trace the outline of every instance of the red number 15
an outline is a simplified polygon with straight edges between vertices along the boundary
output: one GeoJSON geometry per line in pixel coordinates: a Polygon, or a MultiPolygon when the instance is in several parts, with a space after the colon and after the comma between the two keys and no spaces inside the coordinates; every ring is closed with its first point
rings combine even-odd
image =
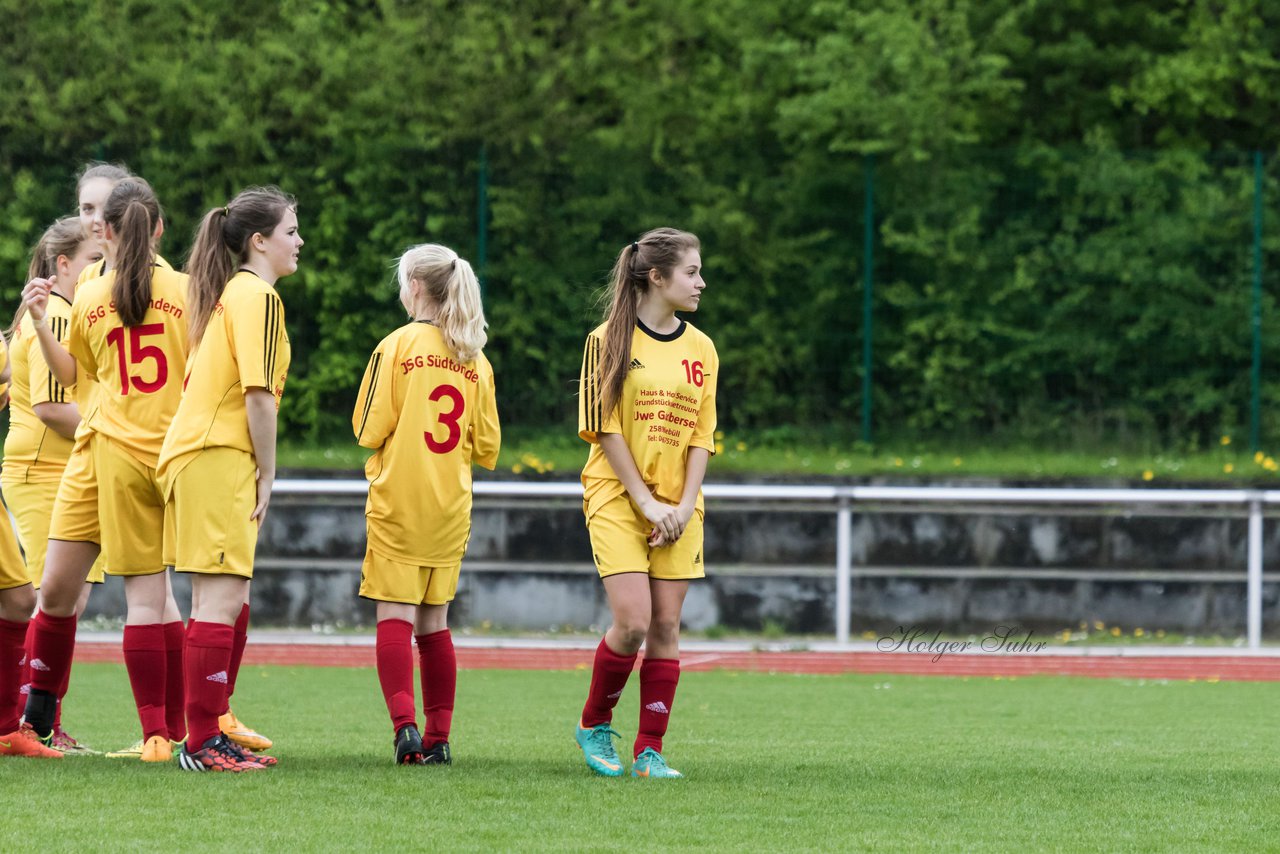
{"type": "Polygon", "coordinates": [[[144,337],[164,334],[164,323],[152,323],[129,328],[128,348],[124,337],[125,327],[116,327],[107,334],[107,344],[116,346],[121,383],[121,395],[127,395],[131,385],[140,392],[146,394],[156,392],[165,385],[168,375],[167,361],[163,349],[155,344],[145,345],[141,342],[144,337]],[[155,361],[155,379],[150,381],[129,374],[129,365],[137,366],[148,361],[155,361]]]}

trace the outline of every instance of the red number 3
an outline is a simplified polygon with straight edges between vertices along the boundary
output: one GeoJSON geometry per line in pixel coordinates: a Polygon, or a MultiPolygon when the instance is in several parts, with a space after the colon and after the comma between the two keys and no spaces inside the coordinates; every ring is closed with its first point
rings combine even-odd
{"type": "Polygon", "coordinates": [[[107,344],[116,346],[121,385],[121,395],[128,395],[131,386],[144,394],[154,393],[164,387],[168,377],[167,361],[163,349],[156,345],[142,345],[143,337],[164,334],[164,323],[152,323],[129,328],[129,347],[126,346],[123,327],[114,328],[107,335],[107,344]],[[155,380],[148,381],[129,374],[129,365],[140,365],[147,361],[155,361],[155,380]]]}
{"type": "Polygon", "coordinates": [[[459,443],[462,432],[459,421],[464,412],[465,402],[461,391],[454,386],[443,384],[435,388],[428,397],[431,402],[436,402],[443,398],[449,398],[453,405],[449,411],[440,413],[437,417],[438,422],[448,427],[448,435],[444,441],[437,441],[430,432],[424,432],[424,438],[427,446],[433,453],[444,454],[453,450],[459,443]]]}

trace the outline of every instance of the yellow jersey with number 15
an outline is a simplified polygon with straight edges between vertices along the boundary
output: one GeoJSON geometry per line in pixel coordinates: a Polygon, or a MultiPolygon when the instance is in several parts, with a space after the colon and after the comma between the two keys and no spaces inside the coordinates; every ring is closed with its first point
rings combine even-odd
{"type": "Polygon", "coordinates": [[[370,485],[366,511],[369,548],[377,555],[401,563],[434,567],[451,565],[460,561],[470,534],[473,462],[491,470],[496,466],[501,441],[492,368],[482,352],[471,362],[460,364],[449,350],[439,329],[425,322],[412,322],[389,334],[375,349],[364,376],[351,423],[359,445],[376,450],[364,466],[370,485]]]}
{"type": "Polygon", "coordinates": [[[109,437],[146,466],[155,468],[166,431],[181,397],[188,342],[186,309],[187,275],[157,266],[152,269],[151,300],[140,325],[125,327],[116,312],[111,293],[115,271],[79,286],[73,304],[69,348],[81,371],[98,382],[99,388],[88,412],[82,412],[82,428],[109,437]]]}
{"type": "MultiPolygon", "coordinates": [[[[619,399],[611,411],[605,413],[598,380],[607,324],[597,327],[587,338],[580,381],[579,408],[579,436],[592,444],[581,476],[588,519],[606,503],[627,492],[599,446],[599,433],[621,434],[624,438],[646,486],[661,502],[676,505],[683,496],[688,449],[695,446],[715,453],[716,393],[719,369],[718,355],[710,338],[683,320],[671,334],[658,334],[638,322],[631,341],[631,359],[619,399]]],[[[702,508],[701,491],[696,506],[702,508]]]]}
{"type": "Polygon", "coordinates": [[[266,389],[274,395],[278,409],[284,390],[291,359],[291,346],[286,330],[283,303],[275,288],[253,273],[242,270],[227,282],[198,344],[188,360],[183,395],[162,447],[157,476],[170,482],[197,453],[208,448],[227,447],[254,454],[244,395],[249,389],[266,389]]]}

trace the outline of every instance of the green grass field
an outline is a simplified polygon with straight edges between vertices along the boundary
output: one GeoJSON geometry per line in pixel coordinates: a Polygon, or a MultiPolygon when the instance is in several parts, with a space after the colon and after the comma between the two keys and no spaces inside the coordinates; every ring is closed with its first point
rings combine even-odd
{"type": "MultiPolygon", "coordinates": [[[[95,757],[49,762],[10,759],[0,764],[0,785],[11,808],[0,830],[1,850],[282,850],[907,850],[1259,850],[1275,847],[1280,786],[1274,747],[1280,739],[1277,684],[1132,682],[1059,678],[1005,679],[685,673],[664,752],[688,779],[664,782],[595,778],[583,767],[570,733],[588,681],[586,672],[462,671],[451,768],[392,766],[389,724],[372,670],[247,667],[241,676],[236,707],[242,718],[276,738],[280,767],[251,775],[200,775],[95,757]]],[[[136,723],[122,666],[79,665],[68,702],[67,728],[100,750],[133,741],[136,723]]],[[[615,721],[628,752],[635,730],[636,686],[634,677],[615,721]]]]}

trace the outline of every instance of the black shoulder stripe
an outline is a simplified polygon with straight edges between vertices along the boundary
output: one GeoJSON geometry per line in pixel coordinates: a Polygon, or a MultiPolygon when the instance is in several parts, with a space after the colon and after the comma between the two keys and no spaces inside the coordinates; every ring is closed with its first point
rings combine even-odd
{"type": "Polygon", "coordinates": [[[369,364],[367,371],[368,389],[364,408],[361,419],[360,429],[357,435],[357,443],[362,436],[378,384],[380,363],[382,358],[382,352],[375,352],[369,364]]]}
{"type": "Polygon", "coordinates": [[[269,293],[264,295],[266,302],[266,307],[264,323],[264,376],[269,385],[269,389],[273,385],[276,354],[280,320],[280,307],[279,300],[269,293]]]}

